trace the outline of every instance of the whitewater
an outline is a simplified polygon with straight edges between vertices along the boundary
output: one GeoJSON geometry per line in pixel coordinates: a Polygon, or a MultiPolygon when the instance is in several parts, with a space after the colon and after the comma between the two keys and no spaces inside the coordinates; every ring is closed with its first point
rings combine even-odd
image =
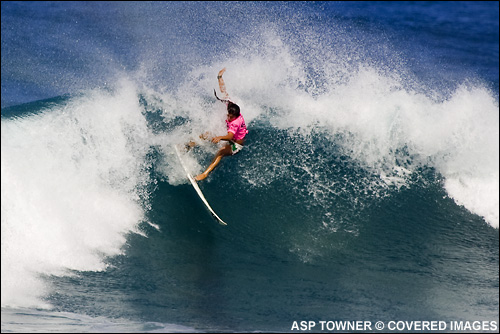
{"type": "MultiPolygon", "coordinates": [[[[375,11],[379,24],[367,22],[342,6],[333,11],[327,4],[272,5],[267,3],[201,4],[205,12],[190,4],[115,4],[111,23],[99,22],[106,29],[126,18],[129,25],[117,25],[109,33],[76,23],[51,8],[66,8],[61,4],[24,9],[42,15],[41,23],[54,31],[50,21],[59,16],[69,37],[62,36],[53,62],[30,62],[30,47],[22,48],[25,59],[11,56],[13,36],[7,33],[7,23],[17,23],[15,4],[2,6],[2,69],[10,67],[2,78],[1,158],[2,319],[15,319],[23,312],[42,322],[46,315],[59,314],[70,323],[85,323],[84,330],[192,331],[233,330],[290,330],[295,315],[306,316],[333,314],[328,320],[405,320],[417,313],[415,320],[491,320],[498,311],[498,298],[490,290],[498,287],[499,145],[498,83],[469,69],[428,61],[439,52],[413,35],[409,24],[400,35],[382,12],[375,11]],[[225,109],[213,96],[217,72],[226,66],[224,77],[229,94],[240,107],[250,131],[245,152],[227,159],[201,186],[209,202],[229,226],[219,227],[196,199],[175,154],[173,146],[195,139],[202,132],[225,133],[225,109]],[[83,61],[63,65],[73,41],[82,48],[83,61]],[[31,97],[16,93],[19,82],[42,87],[31,97]],[[411,280],[416,285],[398,298],[389,285],[404,287],[411,280]],[[475,307],[460,298],[452,282],[456,280],[475,307]],[[207,311],[221,299],[226,302],[219,313],[207,311]],[[220,18],[229,13],[237,17],[233,26],[220,18]],[[409,57],[423,45],[432,51],[409,57]],[[370,288],[371,280],[384,287],[378,293],[370,288]],[[394,46],[397,36],[408,34],[408,40],[394,46]],[[252,309],[258,306],[270,308],[266,316],[252,309]],[[417,291],[426,291],[427,299],[419,298],[417,291]],[[268,300],[276,288],[275,304],[268,300]],[[286,302],[297,297],[299,306],[286,302]],[[462,270],[453,271],[457,259],[462,270]],[[142,12],[134,17],[131,7],[142,12]],[[255,272],[255,282],[246,281],[255,272]],[[409,48],[416,40],[421,46],[409,48]]],[[[218,147],[202,141],[187,161],[192,174],[203,171],[218,147]]],[[[112,11],[95,4],[76,3],[67,8],[79,14],[112,11]]],[[[45,37],[42,50],[53,48],[51,37],[45,37]]],[[[67,329],[64,321],[46,330],[67,329]]],[[[2,332],[14,324],[2,320],[2,332]]],[[[422,18],[421,26],[432,25],[422,18]]],[[[356,5],[369,10],[371,5],[356,5]]]]}

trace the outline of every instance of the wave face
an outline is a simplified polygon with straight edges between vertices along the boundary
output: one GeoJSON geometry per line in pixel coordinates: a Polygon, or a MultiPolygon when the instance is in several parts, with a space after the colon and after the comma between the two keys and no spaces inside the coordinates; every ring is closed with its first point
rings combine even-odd
{"type": "Polygon", "coordinates": [[[294,320],[495,320],[498,316],[499,132],[498,93],[498,3],[429,3],[400,5],[360,3],[158,3],[81,3],[2,3],[2,61],[1,176],[2,206],[2,331],[32,326],[31,320],[6,321],[29,313],[50,331],[83,321],[87,328],[122,328],[149,330],[289,330],[294,320]],[[239,104],[250,131],[244,151],[227,159],[200,185],[211,205],[229,226],[220,228],[212,219],[190,187],[172,147],[196,138],[200,144],[187,155],[187,163],[193,174],[203,171],[218,147],[197,139],[202,132],[224,133],[225,109],[213,98],[217,71],[226,66],[224,77],[230,97],[239,104]],[[65,320],[46,326],[47,314],[65,320]],[[474,17],[474,21],[462,20],[465,11],[474,17]]]}

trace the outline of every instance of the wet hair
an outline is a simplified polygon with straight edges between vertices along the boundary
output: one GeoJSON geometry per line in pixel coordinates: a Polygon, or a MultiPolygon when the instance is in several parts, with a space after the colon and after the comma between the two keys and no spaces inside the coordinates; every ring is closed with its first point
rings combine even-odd
{"type": "Polygon", "coordinates": [[[240,115],[240,109],[238,105],[234,103],[230,102],[229,102],[227,106],[227,110],[229,114],[233,115],[235,117],[239,117],[240,115]]]}

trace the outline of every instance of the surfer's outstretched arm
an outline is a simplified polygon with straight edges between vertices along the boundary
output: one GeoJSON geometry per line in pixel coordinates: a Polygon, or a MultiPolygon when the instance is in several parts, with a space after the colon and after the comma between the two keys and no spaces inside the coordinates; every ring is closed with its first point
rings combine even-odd
{"type": "Polygon", "coordinates": [[[228,100],[229,98],[228,94],[227,94],[224,81],[222,77],[223,73],[226,71],[226,68],[222,68],[224,69],[220,70],[218,76],[217,76],[219,84],[219,87],[222,94],[223,98],[224,99],[228,100]]]}

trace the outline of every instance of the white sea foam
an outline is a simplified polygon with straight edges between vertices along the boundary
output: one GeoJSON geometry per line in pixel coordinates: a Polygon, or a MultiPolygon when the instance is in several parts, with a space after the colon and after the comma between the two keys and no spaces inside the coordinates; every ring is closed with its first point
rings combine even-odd
{"type": "Polygon", "coordinates": [[[58,106],[47,112],[23,118],[2,120],[1,144],[2,240],[2,306],[25,306],[43,307],[47,305],[39,299],[51,290],[39,279],[39,275],[59,275],[68,274],[68,270],[102,270],[106,268],[105,257],[120,254],[127,233],[135,230],[143,215],[139,198],[141,186],[147,181],[142,165],[147,148],[142,140],[147,136],[147,127],[139,108],[135,88],[125,83],[116,93],[95,93],[69,101],[65,106],[58,106]]]}

